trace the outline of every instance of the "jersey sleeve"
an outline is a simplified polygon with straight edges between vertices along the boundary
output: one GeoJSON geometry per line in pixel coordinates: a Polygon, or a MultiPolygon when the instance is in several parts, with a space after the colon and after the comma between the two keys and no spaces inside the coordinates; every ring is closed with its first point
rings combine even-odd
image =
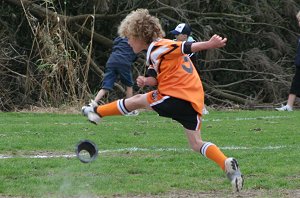
{"type": "Polygon", "coordinates": [[[193,52],[191,50],[191,46],[193,42],[184,42],[183,45],[183,53],[188,54],[192,54],[193,52]]]}
{"type": "Polygon", "coordinates": [[[147,70],[146,75],[146,77],[152,77],[156,78],[157,77],[157,73],[153,66],[154,65],[150,65],[147,70]]]}
{"type": "Polygon", "coordinates": [[[173,41],[173,43],[169,43],[171,44],[167,47],[170,49],[170,53],[166,53],[165,56],[166,59],[172,59],[176,56],[181,56],[183,54],[192,54],[193,52],[191,50],[191,46],[193,42],[189,42],[183,41],[184,42],[178,41],[173,41]]]}

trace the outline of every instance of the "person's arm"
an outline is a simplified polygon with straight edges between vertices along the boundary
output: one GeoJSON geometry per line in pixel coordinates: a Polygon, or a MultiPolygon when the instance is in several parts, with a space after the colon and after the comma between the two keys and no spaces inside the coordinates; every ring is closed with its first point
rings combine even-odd
{"type": "Polygon", "coordinates": [[[153,65],[149,65],[149,66],[145,75],[146,76],[138,76],[137,80],[137,84],[139,87],[150,86],[156,86],[158,83],[156,77],[157,77],[157,73],[153,67],[153,65]]]}
{"type": "Polygon", "coordinates": [[[201,42],[187,43],[187,44],[184,49],[184,52],[188,54],[190,54],[188,53],[190,50],[190,53],[201,51],[204,50],[218,48],[226,46],[227,38],[223,38],[218,35],[214,35],[209,39],[211,40],[201,42]]]}
{"type": "Polygon", "coordinates": [[[138,76],[137,81],[137,85],[142,88],[142,87],[147,86],[156,86],[157,84],[157,79],[153,77],[138,76]]]}

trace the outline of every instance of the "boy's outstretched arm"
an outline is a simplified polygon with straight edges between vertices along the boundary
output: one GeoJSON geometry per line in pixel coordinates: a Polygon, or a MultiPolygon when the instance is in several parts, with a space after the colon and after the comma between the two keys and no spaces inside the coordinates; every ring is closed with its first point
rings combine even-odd
{"type": "Polygon", "coordinates": [[[222,38],[221,36],[214,34],[208,41],[198,42],[192,43],[191,47],[191,51],[194,52],[196,52],[209,49],[220,48],[225,46],[227,41],[227,38],[222,38]]]}

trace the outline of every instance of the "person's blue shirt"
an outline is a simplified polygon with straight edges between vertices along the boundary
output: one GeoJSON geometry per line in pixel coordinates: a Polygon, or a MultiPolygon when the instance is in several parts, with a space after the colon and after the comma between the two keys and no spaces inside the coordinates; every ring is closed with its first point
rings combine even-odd
{"type": "Polygon", "coordinates": [[[128,43],[128,39],[126,38],[118,37],[114,39],[113,44],[112,51],[110,56],[106,64],[110,67],[129,66],[131,66],[133,62],[137,59],[137,55],[136,55],[131,47],[128,43]]]}

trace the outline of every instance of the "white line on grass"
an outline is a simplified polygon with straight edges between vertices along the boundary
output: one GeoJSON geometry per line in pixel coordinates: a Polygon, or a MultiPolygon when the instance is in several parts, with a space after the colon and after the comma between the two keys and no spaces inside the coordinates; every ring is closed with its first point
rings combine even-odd
{"type": "Polygon", "coordinates": [[[255,120],[261,120],[276,119],[286,118],[290,118],[290,116],[262,116],[260,117],[238,117],[234,118],[220,119],[205,119],[204,117],[203,121],[219,122],[224,121],[231,120],[240,121],[255,120]]]}
{"type": "MultiPolygon", "coordinates": [[[[170,152],[182,152],[191,151],[191,149],[181,148],[143,148],[133,147],[131,148],[125,148],[106,150],[101,150],[100,149],[99,154],[104,153],[109,153],[128,152],[136,152],[140,151],[147,152],[149,151],[154,152],[159,152],[163,151],[170,152]]],[[[46,155],[48,154],[42,155],[1,155],[0,153],[0,159],[24,158],[30,159],[40,158],[38,159],[47,158],[72,158],[77,156],[74,154],[52,154],[46,155]]],[[[231,146],[223,147],[219,147],[223,150],[274,150],[281,149],[287,147],[280,145],[282,146],[277,146],[257,147],[251,147],[253,148],[247,147],[231,146]]]]}

